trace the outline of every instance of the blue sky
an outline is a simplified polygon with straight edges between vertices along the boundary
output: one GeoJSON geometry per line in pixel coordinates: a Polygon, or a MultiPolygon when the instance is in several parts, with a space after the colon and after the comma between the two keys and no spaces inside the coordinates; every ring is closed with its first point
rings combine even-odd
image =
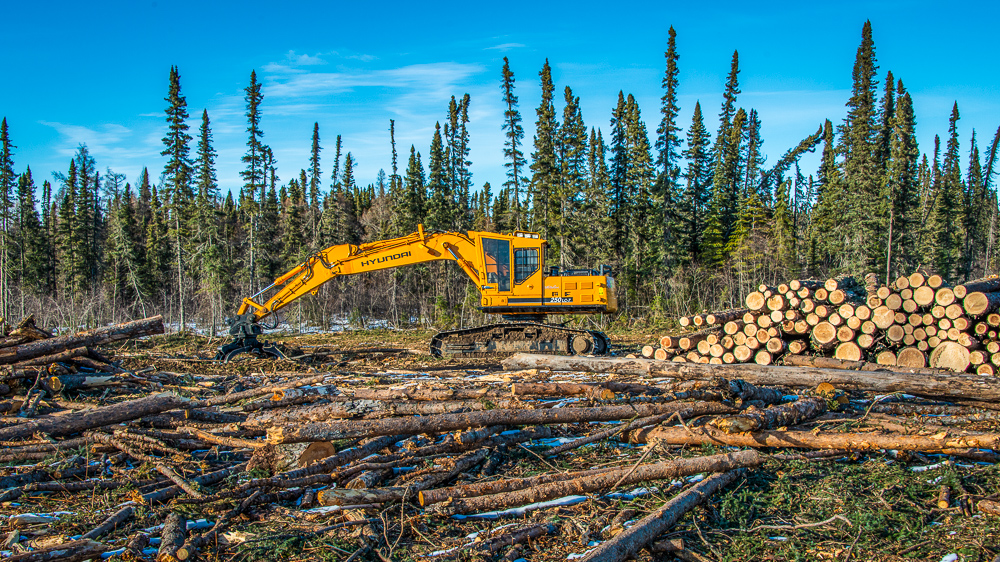
{"type": "MultiPolygon", "coordinates": [[[[681,127],[688,127],[695,101],[700,99],[710,131],[716,130],[722,89],[734,48],[740,52],[740,106],[759,110],[765,152],[770,163],[829,118],[840,123],[851,84],[851,69],[865,19],[872,19],[881,78],[888,69],[902,79],[914,98],[921,151],[930,152],[934,134],[945,135],[952,102],[958,101],[963,155],[974,127],[984,148],[1000,124],[1000,81],[992,58],[994,26],[1000,11],[996,3],[948,4],[929,2],[748,3],[744,2],[564,3],[382,3],[289,2],[143,2],[8,2],[0,45],[7,54],[0,62],[0,114],[8,119],[18,171],[30,164],[38,182],[65,168],[79,143],[86,142],[102,171],[108,167],[134,181],[144,165],[157,178],[165,161],[161,156],[169,67],[178,65],[195,135],[203,107],[212,120],[220,186],[238,189],[246,140],[243,93],[253,69],[264,84],[263,139],[274,149],[282,183],[306,169],[313,122],[320,122],[324,177],[328,186],[336,134],[356,159],[358,183],[373,183],[379,168],[390,169],[389,120],[395,118],[402,173],[411,143],[426,156],[435,121],[444,121],[450,96],[471,95],[470,126],[473,181],[498,186],[504,181],[499,80],[503,56],[509,57],[515,75],[529,153],[539,95],[538,72],[547,57],[552,65],[560,116],[563,88],[570,85],[580,98],[585,123],[606,130],[619,89],[636,96],[651,135],[658,124],[667,30],[672,24],[679,34],[681,127]]],[[[803,171],[813,174],[815,157],[806,159],[803,171]]]]}

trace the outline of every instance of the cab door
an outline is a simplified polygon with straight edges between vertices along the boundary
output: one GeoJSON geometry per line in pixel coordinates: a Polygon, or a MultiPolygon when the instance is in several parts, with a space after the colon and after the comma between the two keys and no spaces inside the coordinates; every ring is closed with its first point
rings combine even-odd
{"type": "Polygon", "coordinates": [[[488,238],[482,238],[486,276],[486,284],[495,287],[497,292],[509,296],[511,289],[511,245],[509,240],[488,238]]]}

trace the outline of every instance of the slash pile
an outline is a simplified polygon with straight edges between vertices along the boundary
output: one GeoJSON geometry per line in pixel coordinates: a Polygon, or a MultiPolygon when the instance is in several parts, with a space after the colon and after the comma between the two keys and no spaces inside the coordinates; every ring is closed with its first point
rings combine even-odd
{"type": "Polygon", "coordinates": [[[681,326],[700,328],[698,332],[660,338],[660,348],[644,346],[643,356],[684,362],[773,364],[783,357],[786,363],[798,361],[794,356],[812,353],[850,361],[866,360],[883,365],[910,368],[934,367],[963,372],[971,370],[983,375],[995,375],[1000,364],[1000,277],[985,278],[952,287],[946,285],[940,276],[917,273],[897,278],[890,286],[879,285],[875,274],[869,274],[862,283],[847,275],[825,280],[794,280],[776,287],[761,286],[745,298],[745,308],[680,318],[681,326]]]}
{"type": "MultiPolygon", "coordinates": [[[[501,559],[617,561],[663,551],[684,560],[699,559],[704,548],[686,513],[705,503],[705,514],[718,513],[713,495],[726,496],[775,474],[794,473],[793,464],[869,458],[874,462],[995,463],[997,411],[957,403],[956,394],[940,394],[915,374],[909,384],[921,395],[875,399],[861,383],[837,388],[804,378],[773,386],[711,375],[688,381],[629,360],[517,356],[495,365],[452,363],[391,370],[383,363],[319,372],[294,363],[242,362],[222,366],[192,358],[159,359],[138,354],[132,360],[189,367],[194,373],[153,369],[142,377],[147,385],[62,390],[36,417],[0,419],[3,461],[16,464],[0,468],[1,522],[8,534],[0,558],[14,562],[98,559],[307,559],[392,560],[501,559]],[[583,368],[562,365],[577,360],[583,368]]],[[[990,515],[998,498],[991,483],[968,474],[962,485],[949,481],[927,488],[928,501],[944,501],[944,512],[990,515]]],[[[848,512],[808,524],[823,527],[829,541],[850,545],[857,532],[848,512]]],[[[700,523],[719,526],[717,545],[745,534],[766,540],[767,530],[735,527],[720,515],[700,523]]],[[[1000,383],[975,388],[978,397],[1000,396],[1000,383]]],[[[914,553],[938,554],[937,545],[915,543],[914,553]]],[[[687,371],[704,366],[664,363],[687,371]]],[[[790,367],[752,367],[782,373],[790,367]]]]}

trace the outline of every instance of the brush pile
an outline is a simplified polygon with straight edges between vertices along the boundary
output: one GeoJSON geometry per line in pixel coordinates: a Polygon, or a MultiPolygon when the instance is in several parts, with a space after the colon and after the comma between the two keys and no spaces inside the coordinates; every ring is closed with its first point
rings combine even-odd
{"type": "Polygon", "coordinates": [[[643,355],[661,360],[716,364],[753,362],[766,365],[801,355],[810,354],[852,361],[864,360],[882,365],[909,368],[941,368],[959,372],[971,371],[985,375],[994,375],[1000,367],[1000,278],[992,277],[950,287],[937,275],[916,274],[898,277],[890,286],[879,285],[875,274],[869,274],[862,283],[847,275],[825,280],[795,280],[773,287],[763,285],[746,297],[744,309],[701,314],[680,319],[680,326],[698,328],[697,332],[660,338],[659,348],[648,345],[643,348],[643,355]]]}

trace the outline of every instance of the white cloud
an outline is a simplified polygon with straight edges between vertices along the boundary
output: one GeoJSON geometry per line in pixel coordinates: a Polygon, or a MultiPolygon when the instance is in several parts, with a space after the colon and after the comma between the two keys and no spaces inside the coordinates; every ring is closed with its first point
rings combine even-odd
{"type": "Polygon", "coordinates": [[[131,135],[131,129],[118,124],[103,124],[99,130],[83,126],[56,122],[40,121],[41,124],[54,128],[62,137],[57,148],[58,153],[65,156],[72,156],[80,144],[86,144],[92,153],[109,151],[131,135]]]}
{"type": "Polygon", "coordinates": [[[487,47],[483,50],[497,50],[501,52],[507,52],[513,49],[518,48],[524,48],[526,45],[519,43],[503,43],[495,46],[487,47]]]}

